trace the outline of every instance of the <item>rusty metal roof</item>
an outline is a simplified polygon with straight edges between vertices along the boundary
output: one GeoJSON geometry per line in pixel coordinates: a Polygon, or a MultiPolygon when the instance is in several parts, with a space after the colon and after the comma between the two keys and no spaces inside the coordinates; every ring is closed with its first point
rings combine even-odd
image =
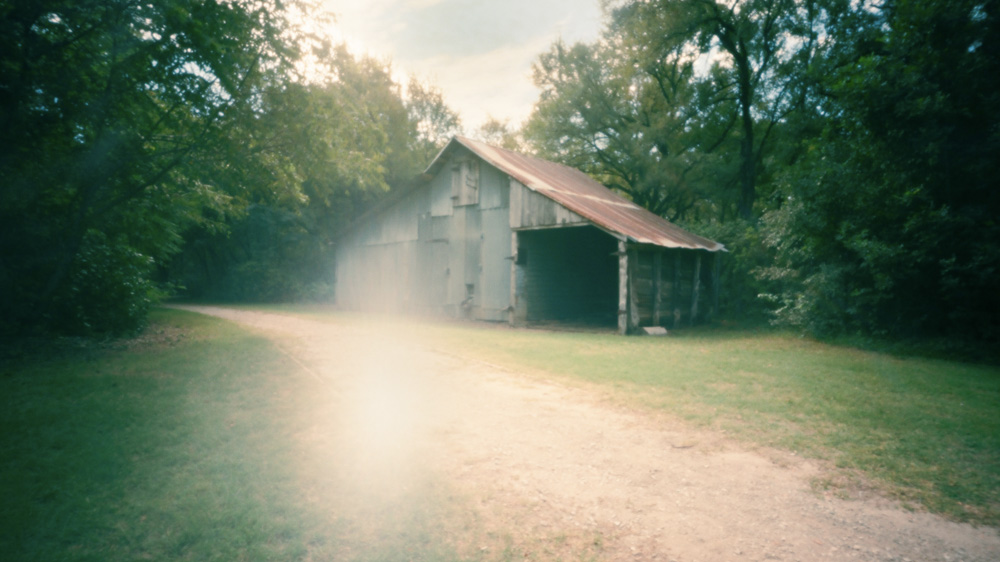
{"type": "Polygon", "coordinates": [[[492,146],[485,143],[462,137],[454,137],[428,167],[427,173],[436,173],[442,164],[445,154],[451,152],[456,144],[463,146],[538,194],[545,196],[608,231],[621,236],[632,242],[666,247],[713,251],[727,251],[722,244],[691,233],[617,194],[579,170],[563,165],[492,146]]]}

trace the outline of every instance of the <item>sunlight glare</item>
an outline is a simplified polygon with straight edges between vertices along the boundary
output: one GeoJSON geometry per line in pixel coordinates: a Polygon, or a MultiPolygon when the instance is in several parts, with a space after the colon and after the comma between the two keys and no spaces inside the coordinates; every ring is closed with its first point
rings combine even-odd
{"type": "Polygon", "coordinates": [[[345,405],[344,422],[359,453],[360,468],[370,477],[405,479],[407,467],[415,463],[418,452],[415,448],[427,417],[427,398],[420,390],[420,381],[415,379],[426,375],[426,360],[415,346],[391,338],[373,337],[359,344],[363,349],[352,352],[351,356],[359,358],[345,375],[350,379],[352,402],[345,405]]]}

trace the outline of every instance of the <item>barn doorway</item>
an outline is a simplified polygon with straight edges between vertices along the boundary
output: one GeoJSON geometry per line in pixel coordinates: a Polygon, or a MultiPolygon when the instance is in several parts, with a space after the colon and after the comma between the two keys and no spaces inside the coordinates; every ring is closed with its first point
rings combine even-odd
{"type": "Polygon", "coordinates": [[[617,240],[597,227],[583,226],[519,231],[517,237],[518,248],[515,271],[518,319],[530,323],[555,323],[599,327],[614,327],[617,321],[618,295],[618,271],[617,240]]]}

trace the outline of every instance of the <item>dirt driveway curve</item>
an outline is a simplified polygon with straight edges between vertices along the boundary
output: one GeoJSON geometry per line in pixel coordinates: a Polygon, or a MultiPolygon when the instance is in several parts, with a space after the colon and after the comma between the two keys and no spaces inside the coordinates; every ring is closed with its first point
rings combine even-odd
{"type": "Polygon", "coordinates": [[[545,560],[560,559],[706,561],[960,561],[993,562],[1000,560],[999,530],[953,523],[929,514],[906,511],[881,498],[845,500],[816,493],[809,482],[821,473],[813,463],[792,457],[746,450],[721,436],[608,405],[587,391],[542,382],[388,338],[376,330],[325,324],[297,317],[210,307],[185,307],[240,323],[276,341],[319,386],[329,387],[338,426],[349,429],[331,437],[318,422],[314,434],[301,436],[317,450],[337,444],[335,477],[346,487],[389,510],[429,476],[448,483],[448,495],[462,513],[446,538],[459,552],[486,558],[545,560]]]}

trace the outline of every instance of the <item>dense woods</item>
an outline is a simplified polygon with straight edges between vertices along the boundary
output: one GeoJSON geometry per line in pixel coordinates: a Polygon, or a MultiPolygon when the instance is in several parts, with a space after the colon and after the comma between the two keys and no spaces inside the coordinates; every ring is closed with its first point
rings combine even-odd
{"type": "Polygon", "coordinates": [[[535,65],[535,80],[543,93],[523,133],[542,154],[581,168],[669,219],[726,243],[731,251],[726,269],[726,308],[731,317],[765,316],[818,335],[948,336],[994,341],[1000,338],[1000,282],[998,171],[1000,164],[1000,58],[997,2],[921,0],[854,1],[850,0],[649,0],[613,3],[605,36],[593,45],[555,45],[535,65]]]}
{"type": "MultiPolygon", "coordinates": [[[[608,4],[605,34],[593,44],[554,44],[536,60],[534,77],[541,93],[531,117],[520,130],[494,120],[470,134],[577,167],[671,221],[727,244],[722,313],[733,319],[768,319],[818,335],[943,336],[989,342],[1000,340],[1000,179],[1000,13],[994,0],[621,0],[608,4]]],[[[343,47],[324,43],[299,30],[290,8],[275,0],[199,1],[0,0],[0,330],[7,333],[54,332],[97,335],[127,333],[141,326],[151,302],[169,293],[216,300],[330,299],[334,250],[336,234],[374,202],[411,181],[461,123],[432,84],[394,82],[386,62],[354,56],[343,47]]]]}

